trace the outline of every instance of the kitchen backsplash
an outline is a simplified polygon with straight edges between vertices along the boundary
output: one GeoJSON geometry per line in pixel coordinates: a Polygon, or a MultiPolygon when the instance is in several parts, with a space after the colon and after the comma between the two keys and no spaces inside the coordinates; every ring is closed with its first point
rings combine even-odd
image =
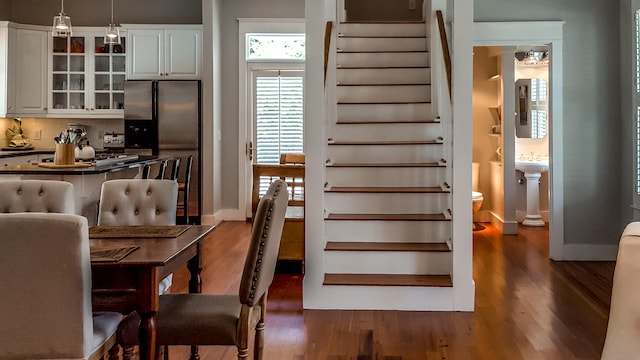
{"type": "MultiPolygon", "coordinates": [[[[68,128],[70,123],[81,124],[86,128],[90,144],[97,149],[103,148],[103,142],[102,138],[105,132],[112,132],[123,133],[123,119],[64,119],[42,118],[33,118],[21,117],[23,130],[30,140],[33,145],[36,149],[52,149],[55,147],[53,138],[57,135],[64,129],[68,128]]],[[[0,144],[3,148],[8,145],[6,130],[14,125],[13,118],[0,118],[0,144]]]]}

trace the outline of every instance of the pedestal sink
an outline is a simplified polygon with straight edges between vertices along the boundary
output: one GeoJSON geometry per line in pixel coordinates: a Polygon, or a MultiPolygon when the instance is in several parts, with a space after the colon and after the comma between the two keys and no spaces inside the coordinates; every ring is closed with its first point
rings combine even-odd
{"type": "Polygon", "coordinates": [[[527,213],[522,224],[526,226],[544,226],[545,224],[540,215],[539,208],[539,180],[542,173],[549,170],[549,165],[548,158],[532,157],[528,160],[524,159],[516,159],[515,164],[515,168],[523,172],[527,181],[527,213]]]}

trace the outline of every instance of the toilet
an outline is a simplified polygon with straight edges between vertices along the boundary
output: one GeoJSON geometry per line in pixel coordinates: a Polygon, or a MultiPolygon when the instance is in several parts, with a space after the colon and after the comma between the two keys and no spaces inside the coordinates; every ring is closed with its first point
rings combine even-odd
{"type": "MultiPolygon", "coordinates": [[[[483,203],[483,194],[478,191],[478,183],[479,167],[479,163],[473,161],[472,166],[472,207],[474,216],[481,207],[483,203]]],[[[474,228],[475,230],[475,223],[474,228]]]]}

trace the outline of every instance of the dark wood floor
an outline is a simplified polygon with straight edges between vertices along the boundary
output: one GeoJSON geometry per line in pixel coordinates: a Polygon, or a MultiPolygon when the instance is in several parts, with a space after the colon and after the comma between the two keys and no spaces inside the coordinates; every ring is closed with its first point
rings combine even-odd
{"type": "MultiPolygon", "coordinates": [[[[523,228],[517,236],[503,236],[489,225],[483,230],[474,232],[474,278],[476,282],[475,312],[326,311],[302,310],[302,276],[278,274],[270,291],[265,346],[265,360],[294,360],[309,359],[348,360],[488,359],[599,359],[605,336],[614,267],[614,262],[555,262],[548,259],[548,228],[523,228]]],[[[220,225],[206,241],[203,277],[203,293],[236,293],[250,231],[249,224],[242,222],[228,222],[220,225]]],[[[202,360],[229,360],[237,358],[235,348],[200,347],[202,360]]],[[[175,274],[173,292],[186,291],[186,270],[175,274]]],[[[169,351],[172,359],[187,359],[187,347],[174,347],[169,351]]]]}

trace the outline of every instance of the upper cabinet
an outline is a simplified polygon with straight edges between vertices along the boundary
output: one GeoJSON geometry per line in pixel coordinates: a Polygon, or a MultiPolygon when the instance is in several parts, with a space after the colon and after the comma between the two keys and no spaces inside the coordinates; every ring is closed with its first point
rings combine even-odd
{"type": "Polygon", "coordinates": [[[202,26],[198,25],[162,26],[156,25],[152,26],[128,26],[127,59],[127,79],[201,79],[202,52],[202,26]]]}
{"type": "Polygon", "coordinates": [[[126,61],[125,48],[126,38],[122,38],[122,45],[105,45],[103,39],[103,29],[97,30],[74,31],[73,36],[68,38],[51,37],[50,44],[50,60],[49,67],[50,71],[49,114],[57,115],[85,117],[88,115],[110,117],[123,115],[125,68],[126,61]]]}
{"type": "Polygon", "coordinates": [[[41,115],[47,113],[47,32],[33,29],[17,24],[3,22],[0,26],[0,66],[1,70],[0,79],[0,116],[9,117],[27,115],[41,115]]]}

